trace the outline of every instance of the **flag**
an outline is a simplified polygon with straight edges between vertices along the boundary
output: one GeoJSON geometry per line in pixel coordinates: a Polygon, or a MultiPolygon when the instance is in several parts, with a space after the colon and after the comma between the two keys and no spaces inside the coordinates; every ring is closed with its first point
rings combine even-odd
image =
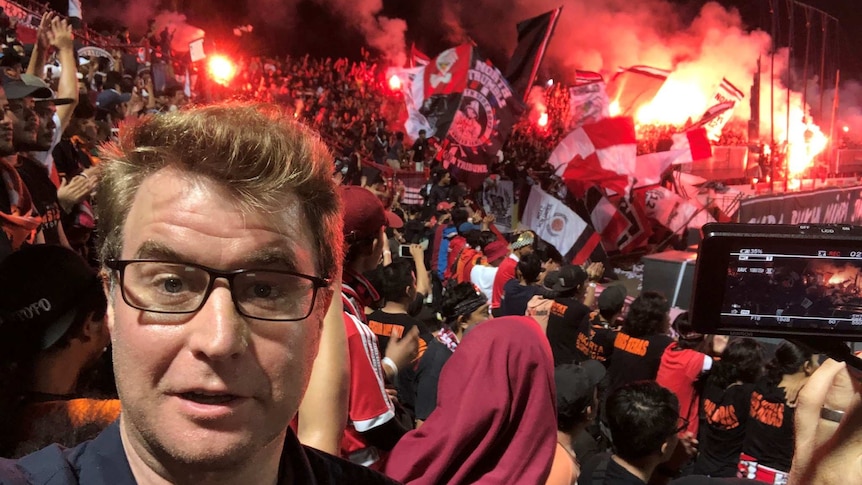
{"type": "Polygon", "coordinates": [[[646,209],[644,205],[644,201],[642,197],[620,197],[617,207],[618,211],[630,222],[627,231],[622,235],[618,241],[619,250],[623,253],[627,253],[645,246],[653,232],[649,219],[646,214],[646,209]]]}
{"type": "Polygon", "coordinates": [[[594,123],[610,116],[608,98],[605,84],[601,75],[584,71],[577,71],[575,85],[569,88],[569,94],[570,98],[568,120],[566,124],[566,130],[572,131],[586,124],[594,123]]]}
{"type": "Polygon", "coordinates": [[[647,216],[654,220],[661,225],[674,232],[679,233],[688,227],[701,228],[704,224],[715,221],[695,200],[685,199],[665,187],[656,187],[646,191],[644,197],[644,204],[647,216]]]}
{"type": "Polygon", "coordinates": [[[587,190],[584,201],[592,223],[592,227],[601,235],[601,240],[605,250],[609,251],[618,250],[620,240],[628,231],[631,223],[603,193],[601,190],[594,186],[587,190]]]}
{"type": "Polygon", "coordinates": [[[461,182],[465,182],[472,191],[478,189],[488,174],[488,165],[497,159],[497,155],[509,135],[514,124],[524,107],[519,98],[515,96],[509,84],[498,69],[474,47],[468,46],[472,53],[466,76],[467,80],[460,94],[459,107],[454,113],[438,153],[438,160],[461,182]]]}
{"type": "Polygon", "coordinates": [[[428,65],[432,61],[427,55],[420,51],[416,48],[415,43],[411,44],[410,59],[410,67],[420,67],[428,65]]]}
{"type": "Polygon", "coordinates": [[[548,163],[554,167],[556,175],[561,175],[567,186],[577,196],[582,196],[590,185],[597,185],[621,194],[628,191],[635,173],[635,163],[637,151],[633,119],[629,118],[606,118],[594,123],[585,125],[570,133],[560,143],[551,154],[548,163]]]}
{"type": "Polygon", "coordinates": [[[635,66],[627,68],[620,69],[608,85],[607,91],[611,106],[611,116],[634,116],[639,108],[652,101],[670,74],[670,71],[646,66],[635,66]]]}
{"type": "Polygon", "coordinates": [[[711,100],[714,104],[707,111],[697,125],[705,128],[709,139],[715,141],[719,140],[724,126],[731,118],[736,105],[744,99],[744,93],[737,88],[731,83],[727,79],[723,78],[711,100]]]}
{"type": "Polygon", "coordinates": [[[712,157],[712,148],[705,128],[696,128],[672,135],[673,144],[670,151],[677,150],[683,151],[680,158],[675,159],[673,163],[678,164],[708,159],[712,157]]]}
{"type": "Polygon", "coordinates": [[[562,7],[558,8],[535,17],[519,22],[517,26],[518,36],[518,43],[510,59],[506,69],[505,77],[525,103],[529,93],[560,15],[562,7]]]}
{"type": "Polygon", "coordinates": [[[538,185],[533,185],[524,210],[522,224],[529,228],[541,238],[553,246],[563,255],[568,254],[573,248],[578,238],[591,226],[561,201],[541,189],[538,185]]]}

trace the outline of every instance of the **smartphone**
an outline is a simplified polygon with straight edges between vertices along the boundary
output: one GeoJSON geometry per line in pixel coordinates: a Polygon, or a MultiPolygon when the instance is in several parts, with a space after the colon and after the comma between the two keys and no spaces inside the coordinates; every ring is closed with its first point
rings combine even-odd
{"type": "Polygon", "coordinates": [[[411,252],[410,251],[410,245],[402,244],[399,248],[399,256],[402,257],[407,258],[411,258],[412,256],[411,252]]]}

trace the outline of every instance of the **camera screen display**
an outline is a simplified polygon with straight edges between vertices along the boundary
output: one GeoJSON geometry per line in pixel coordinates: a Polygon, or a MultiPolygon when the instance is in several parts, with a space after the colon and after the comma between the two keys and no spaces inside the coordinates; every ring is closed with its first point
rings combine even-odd
{"type": "Polygon", "coordinates": [[[791,233],[786,226],[771,226],[776,233],[768,233],[770,226],[761,227],[717,225],[720,230],[707,233],[700,247],[692,308],[693,322],[703,333],[722,333],[781,336],[800,335],[833,336],[851,340],[862,340],[862,239],[854,235],[830,233],[826,235],[811,232],[791,233]]]}
{"type": "Polygon", "coordinates": [[[860,292],[862,273],[862,250],[816,249],[785,247],[778,250],[760,247],[746,247],[730,252],[721,311],[722,321],[756,326],[783,327],[801,329],[832,329],[844,332],[862,328],[862,296],[860,292]]]}

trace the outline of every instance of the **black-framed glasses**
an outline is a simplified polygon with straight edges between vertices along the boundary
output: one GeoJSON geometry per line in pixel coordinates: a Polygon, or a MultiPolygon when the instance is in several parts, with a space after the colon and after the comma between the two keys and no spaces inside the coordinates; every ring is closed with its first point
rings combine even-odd
{"type": "Polygon", "coordinates": [[[222,271],[196,264],[161,260],[111,260],[106,261],[106,267],[119,272],[121,292],[124,301],[132,307],[143,311],[166,314],[188,314],[197,312],[202,308],[212,291],[216,278],[223,278],[228,281],[233,302],[238,313],[249,318],[270,321],[296,321],[306,319],[312,312],[318,290],[331,284],[328,279],[289,271],[262,269],[240,269],[229,271],[222,271]]]}

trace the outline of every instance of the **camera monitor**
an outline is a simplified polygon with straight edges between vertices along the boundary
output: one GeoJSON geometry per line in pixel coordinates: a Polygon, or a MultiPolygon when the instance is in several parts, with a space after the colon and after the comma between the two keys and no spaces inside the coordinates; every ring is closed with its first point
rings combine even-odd
{"type": "Polygon", "coordinates": [[[793,338],[801,341],[824,337],[847,341],[862,341],[862,228],[844,225],[793,225],[709,224],[703,227],[704,238],[699,248],[692,305],[692,321],[701,333],[793,338]]]}

